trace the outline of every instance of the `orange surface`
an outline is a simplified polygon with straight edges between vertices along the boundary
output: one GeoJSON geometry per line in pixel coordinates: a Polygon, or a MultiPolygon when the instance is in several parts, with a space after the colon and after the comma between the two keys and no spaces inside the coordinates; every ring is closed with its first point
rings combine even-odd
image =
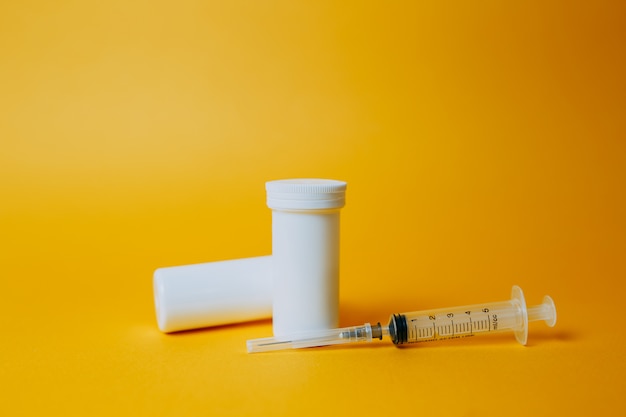
{"type": "Polygon", "coordinates": [[[625,2],[380,2],[33,1],[0,4],[0,329],[0,415],[388,415],[610,415],[623,408],[626,340],[620,310],[625,286],[626,73],[625,2]],[[513,283],[521,286],[532,304],[550,293],[558,307],[557,327],[532,324],[528,347],[520,347],[510,334],[397,349],[388,344],[249,355],[244,351],[246,339],[271,335],[270,321],[168,335],[157,332],[150,282],[154,268],[266,254],[271,251],[270,214],[264,203],[264,181],[292,177],[340,178],[349,182],[346,208],[342,211],[341,319],[343,326],[387,319],[389,313],[507,299],[513,283]]]}

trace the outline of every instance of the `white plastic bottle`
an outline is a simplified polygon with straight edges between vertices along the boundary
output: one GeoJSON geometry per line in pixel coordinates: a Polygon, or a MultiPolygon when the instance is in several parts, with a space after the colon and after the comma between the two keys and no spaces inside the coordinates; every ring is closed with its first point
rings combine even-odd
{"type": "Polygon", "coordinates": [[[172,332],[262,319],[271,317],[272,309],[272,282],[271,269],[272,265],[270,256],[255,257],[163,268],[156,269],[153,276],[154,300],[158,326],[160,330],[167,333],[172,332]]]}
{"type": "Polygon", "coordinates": [[[267,206],[272,209],[272,259],[273,291],[272,295],[273,317],[273,333],[278,337],[302,331],[335,328],[339,323],[339,240],[340,210],[345,204],[346,183],[342,181],[317,179],[292,179],[266,182],[267,206]]]}

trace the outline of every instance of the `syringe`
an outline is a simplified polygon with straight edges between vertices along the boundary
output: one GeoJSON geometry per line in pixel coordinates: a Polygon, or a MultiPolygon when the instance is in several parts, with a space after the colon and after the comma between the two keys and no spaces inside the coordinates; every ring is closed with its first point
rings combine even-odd
{"type": "Polygon", "coordinates": [[[550,296],[544,296],[542,304],[527,308],[524,296],[520,287],[513,285],[511,299],[506,301],[421,311],[391,315],[388,326],[383,326],[379,323],[373,326],[368,323],[357,326],[297,333],[286,337],[276,337],[248,340],[247,347],[249,353],[288,349],[344,344],[360,342],[368,342],[388,336],[395,345],[413,344],[423,342],[462,338],[480,334],[512,330],[518,342],[525,346],[527,341],[528,331],[528,323],[532,321],[544,320],[548,326],[553,327],[556,321],[556,308],[550,296]]]}

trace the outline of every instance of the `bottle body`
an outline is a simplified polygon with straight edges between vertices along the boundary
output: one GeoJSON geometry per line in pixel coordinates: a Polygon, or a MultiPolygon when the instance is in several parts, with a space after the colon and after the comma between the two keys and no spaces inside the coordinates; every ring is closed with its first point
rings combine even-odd
{"type": "Polygon", "coordinates": [[[273,311],[273,330],[275,336],[287,335],[299,331],[328,329],[338,327],[339,319],[338,307],[339,303],[339,241],[340,213],[339,209],[308,210],[289,210],[273,209],[272,215],[273,311]]]}
{"type": "Polygon", "coordinates": [[[167,333],[171,332],[270,318],[272,310],[272,262],[270,256],[257,257],[172,267],[160,268],[155,271],[153,277],[154,298],[157,321],[160,330],[167,333]]]}

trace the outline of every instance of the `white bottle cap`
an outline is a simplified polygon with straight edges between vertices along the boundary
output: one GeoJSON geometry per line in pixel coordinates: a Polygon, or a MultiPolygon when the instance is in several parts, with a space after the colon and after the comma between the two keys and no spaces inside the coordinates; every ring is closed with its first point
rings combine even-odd
{"type": "Polygon", "coordinates": [[[274,209],[294,210],[329,209],[342,208],[345,204],[346,182],[334,180],[320,179],[289,179],[283,180],[270,181],[266,183],[267,199],[267,204],[269,208],[274,209]]]}
{"type": "Polygon", "coordinates": [[[156,269],[154,273],[153,281],[156,315],[159,328],[162,332],[170,332],[270,318],[272,314],[272,293],[271,256],[257,257],[156,269]]]}

